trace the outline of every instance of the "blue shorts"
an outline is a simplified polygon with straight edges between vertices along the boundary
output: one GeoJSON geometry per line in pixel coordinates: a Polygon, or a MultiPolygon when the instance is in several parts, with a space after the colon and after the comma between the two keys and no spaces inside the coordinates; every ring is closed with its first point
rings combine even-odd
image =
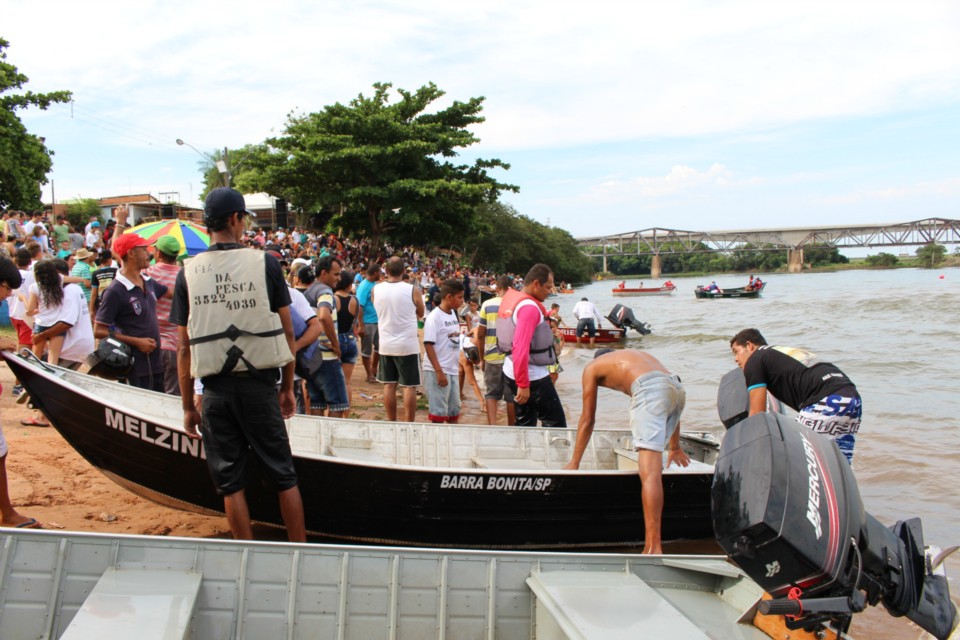
{"type": "Polygon", "coordinates": [[[632,443],[635,448],[659,451],[664,451],[669,440],[679,425],[680,417],[685,406],[685,391],[677,376],[658,371],[652,371],[637,378],[631,386],[630,424],[633,435],[632,443]]]}
{"type": "Polygon", "coordinates": [[[862,401],[854,387],[846,387],[814,404],[803,408],[796,415],[797,422],[815,431],[835,440],[840,450],[851,464],[857,435],[861,422],[862,412],[862,401]]]}
{"type": "Polygon", "coordinates": [[[356,336],[352,333],[338,334],[341,356],[339,361],[343,364],[355,364],[358,358],[359,352],[356,340],[356,336]]]}
{"type": "Polygon", "coordinates": [[[349,400],[347,393],[345,379],[340,360],[323,360],[322,364],[314,375],[306,380],[311,409],[321,411],[328,409],[333,412],[345,411],[349,409],[349,400]]]}

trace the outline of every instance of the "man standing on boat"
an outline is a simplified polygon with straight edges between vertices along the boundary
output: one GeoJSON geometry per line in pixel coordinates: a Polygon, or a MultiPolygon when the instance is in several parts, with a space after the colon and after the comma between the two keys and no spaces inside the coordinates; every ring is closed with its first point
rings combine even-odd
{"type": "Polygon", "coordinates": [[[386,280],[375,285],[371,296],[378,318],[380,360],[377,380],[384,384],[384,404],[388,421],[397,421],[397,386],[402,388],[405,421],[414,422],[416,414],[416,392],[421,383],[420,374],[418,322],[424,315],[424,303],[422,294],[417,286],[403,280],[405,268],[402,258],[395,256],[385,262],[386,280]]]}
{"type": "Polygon", "coordinates": [[[818,360],[814,354],[802,349],[779,346],[769,346],[758,329],[743,329],[731,339],[730,344],[736,363],[743,370],[749,397],[749,416],[766,411],[768,392],[798,412],[796,419],[800,424],[835,440],[840,450],[852,465],[856,434],[860,427],[862,412],[862,400],[853,382],[833,364],[818,360]]]}
{"type": "Polygon", "coordinates": [[[553,344],[553,334],[543,302],[554,288],[554,274],[546,264],[535,264],[527,273],[522,291],[511,289],[502,297],[497,320],[497,341],[499,350],[506,355],[503,371],[508,391],[515,399],[517,426],[537,426],[538,421],[545,427],[566,428],[566,420],[561,402],[549,374],[548,366],[557,362],[553,344]]]}
{"type": "Polygon", "coordinates": [[[672,374],[654,357],[646,352],[630,350],[599,349],[593,361],[584,368],[582,376],[583,404],[572,459],[565,469],[577,470],[594,429],[597,404],[597,393],[600,386],[616,390],[631,396],[630,425],[633,434],[632,445],[638,452],[638,465],[641,484],[645,529],[643,554],[662,554],[661,535],[661,520],[663,507],[662,452],[668,450],[667,467],[674,463],[684,467],[689,466],[689,458],[680,447],[680,418],[685,405],[685,391],[678,376],[672,374]]]}
{"type": "Polygon", "coordinates": [[[245,493],[247,456],[256,454],[264,471],[278,490],[280,509],[291,542],[305,542],[304,511],[284,420],[294,415],[294,337],[290,308],[291,300],[279,261],[265,252],[244,247],[242,243],[247,212],[242,194],[226,186],[212,190],[205,200],[204,221],[210,230],[211,248],[197,256],[177,275],[170,321],[179,326],[178,368],[185,429],[189,437],[197,438],[200,424],[207,463],[218,492],[222,494],[229,526],[236,539],[252,539],[253,535],[245,493]],[[202,417],[194,405],[194,378],[203,380],[202,417]],[[280,378],[279,398],[276,384],[280,378]]]}
{"type": "Polygon", "coordinates": [[[596,337],[597,329],[602,328],[601,321],[602,318],[599,311],[596,306],[584,296],[575,306],[572,313],[577,320],[576,335],[576,342],[579,347],[584,332],[588,333],[590,346],[594,346],[596,337]]]}

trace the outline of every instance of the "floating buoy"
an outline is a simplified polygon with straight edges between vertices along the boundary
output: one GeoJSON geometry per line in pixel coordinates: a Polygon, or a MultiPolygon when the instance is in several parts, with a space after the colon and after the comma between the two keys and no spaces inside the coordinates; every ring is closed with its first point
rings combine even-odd
{"type": "Polygon", "coordinates": [[[945,278],[944,274],[940,274],[939,277],[939,279],[943,279],[945,278]]]}

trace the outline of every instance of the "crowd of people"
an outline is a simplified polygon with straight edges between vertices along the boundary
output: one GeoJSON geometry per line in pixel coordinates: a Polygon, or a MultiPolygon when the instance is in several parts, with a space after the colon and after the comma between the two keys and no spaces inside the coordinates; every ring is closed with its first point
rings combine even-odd
{"type": "MultiPolygon", "coordinates": [[[[123,376],[133,386],[181,396],[186,434],[203,440],[209,468],[235,538],[253,537],[244,493],[248,456],[255,455],[277,489],[281,512],[291,540],[305,539],[303,507],[284,420],[297,412],[338,418],[350,415],[354,368],[359,358],[366,382],[382,384],[386,420],[416,421],[419,390],[426,392],[428,421],[454,424],[460,420],[465,387],[474,394],[490,425],[497,424],[502,401],[508,425],[566,428],[566,415],[555,385],[563,342],[558,304],[548,310],[544,302],[555,290],[554,272],[547,264],[534,264],[523,277],[464,268],[451,254],[431,254],[419,248],[385,246],[374,252],[367,242],[295,229],[251,230],[242,194],[227,187],[212,190],[205,201],[204,220],[210,233],[211,247],[191,259],[172,235],[152,243],[126,230],[126,210],[119,206],[101,234],[99,220],[91,219],[82,235],[59,218],[50,231],[40,215],[4,214],[7,257],[0,256],[0,291],[6,294],[19,347],[75,370],[96,351],[96,338],[127,346],[133,365],[123,376]]],[[[569,469],[577,469],[593,430],[599,386],[631,395],[630,421],[638,462],[647,534],[645,553],[660,553],[660,516],[663,502],[661,454],[667,450],[667,464],[689,464],[679,444],[679,425],[686,398],[681,380],[648,352],[601,349],[582,373],[583,405],[569,469]]],[[[844,454],[851,459],[862,406],[854,384],[834,366],[805,359],[794,350],[769,347],[755,328],[735,335],[730,347],[747,380],[751,414],[764,410],[767,390],[798,410],[800,423],[835,438],[844,454]]],[[[36,526],[36,521],[17,513],[10,504],[4,469],[6,444],[0,431],[0,512],[4,526],[36,526]]],[[[592,347],[602,316],[585,296],[574,306],[577,345],[586,333],[592,347]]],[[[38,414],[23,424],[46,425],[38,414]]]]}

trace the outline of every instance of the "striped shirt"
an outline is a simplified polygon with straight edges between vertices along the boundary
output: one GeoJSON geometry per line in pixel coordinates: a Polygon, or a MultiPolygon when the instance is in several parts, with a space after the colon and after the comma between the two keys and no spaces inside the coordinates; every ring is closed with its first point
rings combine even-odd
{"type": "Polygon", "coordinates": [[[487,300],[483,303],[479,311],[479,325],[485,328],[484,353],[484,361],[492,363],[502,363],[505,358],[504,354],[499,351],[497,343],[496,325],[499,309],[502,299],[501,297],[495,297],[487,300]]]}

